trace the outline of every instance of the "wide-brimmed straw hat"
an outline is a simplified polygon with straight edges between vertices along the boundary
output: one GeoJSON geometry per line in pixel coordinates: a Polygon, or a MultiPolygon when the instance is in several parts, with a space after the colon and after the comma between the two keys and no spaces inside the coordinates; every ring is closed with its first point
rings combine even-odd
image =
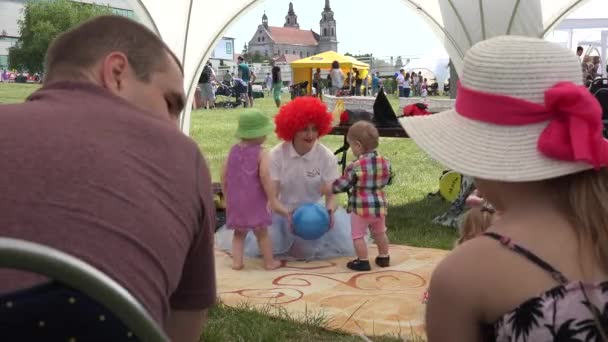
{"type": "Polygon", "coordinates": [[[242,139],[251,139],[263,137],[273,132],[275,127],[270,117],[258,110],[250,109],[240,114],[238,122],[238,127],[235,136],[242,139]]]}
{"type": "Polygon", "coordinates": [[[580,62],[574,53],[555,44],[541,39],[516,36],[501,36],[477,43],[466,54],[459,84],[455,108],[438,114],[403,118],[400,122],[410,137],[435,160],[458,172],[482,179],[519,182],[548,179],[606,165],[608,161],[608,143],[602,136],[601,107],[589,91],[582,86],[582,74],[580,62]]]}

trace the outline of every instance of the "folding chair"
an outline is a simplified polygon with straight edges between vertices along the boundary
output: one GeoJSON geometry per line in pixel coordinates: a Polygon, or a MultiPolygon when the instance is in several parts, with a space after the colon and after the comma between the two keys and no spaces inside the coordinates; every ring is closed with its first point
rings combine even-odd
{"type": "Polygon", "coordinates": [[[58,250],[35,243],[16,239],[0,237],[0,267],[31,272],[50,278],[50,282],[14,292],[0,294],[0,336],[6,341],[72,341],[76,342],[93,341],[139,341],[164,342],[169,340],[163,331],[152,318],[144,307],[124,288],[106,275],[85,262],[58,250]]]}

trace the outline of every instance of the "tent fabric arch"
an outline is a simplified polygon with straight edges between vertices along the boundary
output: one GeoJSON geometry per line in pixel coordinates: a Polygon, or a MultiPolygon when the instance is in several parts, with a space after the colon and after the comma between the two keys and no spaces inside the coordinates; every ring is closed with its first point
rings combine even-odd
{"type": "MultiPolygon", "coordinates": [[[[541,37],[558,24],[562,18],[589,0],[402,0],[403,3],[424,18],[433,32],[441,39],[457,70],[460,69],[465,52],[476,42],[499,34],[518,34],[541,37]]],[[[146,24],[157,32],[183,62],[185,85],[189,104],[193,101],[197,77],[202,70],[202,61],[209,58],[214,47],[232,24],[262,0],[224,0],[220,2],[208,0],[174,0],[170,2],[155,0],[131,0],[138,14],[146,24]],[[208,13],[212,9],[214,15],[204,15],[204,20],[196,19],[202,15],[208,13]]],[[[180,126],[184,133],[189,133],[191,107],[187,106],[181,118],[180,126]]]]}

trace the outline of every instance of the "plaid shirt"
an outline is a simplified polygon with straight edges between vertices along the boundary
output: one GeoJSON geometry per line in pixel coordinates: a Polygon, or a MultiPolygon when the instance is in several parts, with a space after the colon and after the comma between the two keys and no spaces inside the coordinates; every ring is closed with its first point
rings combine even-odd
{"type": "Polygon", "coordinates": [[[374,152],[372,152],[360,155],[358,159],[347,166],[345,170],[344,175],[336,180],[333,185],[333,193],[345,192],[352,188],[352,192],[349,198],[348,211],[363,217],[376,217],[385,216],[387,212],[388,203],[385,192],[383,188],[390,184],[393,176],[390,164],[388,160],[374,152]]]}

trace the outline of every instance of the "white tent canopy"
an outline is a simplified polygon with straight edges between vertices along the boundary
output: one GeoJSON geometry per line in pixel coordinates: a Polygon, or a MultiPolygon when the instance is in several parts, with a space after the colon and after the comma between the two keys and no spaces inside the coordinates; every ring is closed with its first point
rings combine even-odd
{"type": "MultiPolygon", "coordinates": [[[[481,40],[503,34],[519,34],[542,37],[558,23],[563,17],[588,0],[401,0],[409,7],[421,15],[428,23],[430,28],[444,41],[444,45],[458,71],[465,53],[472,45],[481,40]]],[[[251,8],[263,2],[263,0],[225,0],[221,1],[201,0],[174,0],[170,1],[152,0],[132,0],[134,10],[142,21],[157,32],[182,61],[184,66],[185,82],[189,104],[193,100],[197,76],[202,70],[202,61],[210,57],[212,51],[230,25],[251,8]]],[[[185,134],[189,132],[191,109],[188,105],[181,119],[181,127],[185,134]]]]}

